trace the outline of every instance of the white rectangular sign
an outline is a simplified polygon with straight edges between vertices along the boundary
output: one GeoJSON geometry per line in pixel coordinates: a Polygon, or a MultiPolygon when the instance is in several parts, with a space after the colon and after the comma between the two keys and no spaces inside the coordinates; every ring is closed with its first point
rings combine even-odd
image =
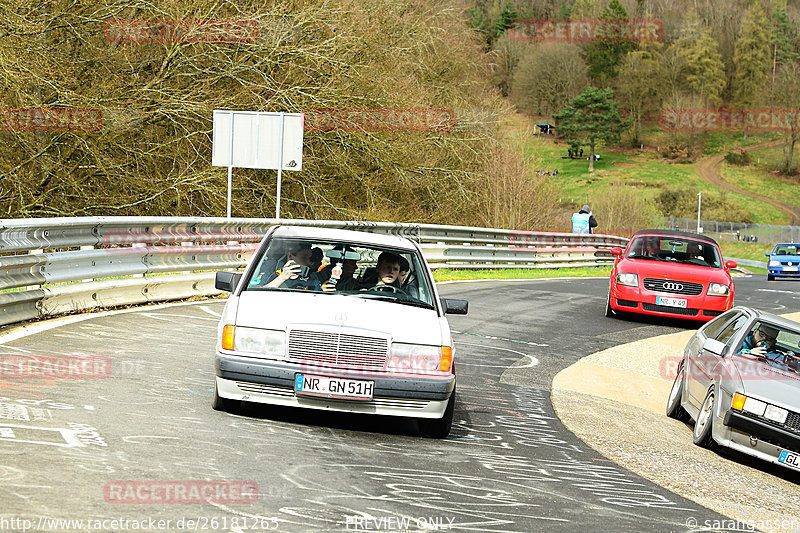
{"type": "Polygon", "coordinates": [[[302,113],[290,113],[243,111],[213,110],[213,133],[212,166],[264,169],[274,169],[298,171],[302,169],[303,126],[304,117],[302,113]],[[281,134],[281,121],[283,121],[283,131],[281,134]]]}

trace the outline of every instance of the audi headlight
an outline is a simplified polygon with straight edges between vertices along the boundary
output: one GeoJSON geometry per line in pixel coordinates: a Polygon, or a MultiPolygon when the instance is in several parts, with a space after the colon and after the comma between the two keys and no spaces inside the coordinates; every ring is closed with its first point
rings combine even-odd
{"type": "Polygon", "coordinates": [[[768,264],[769,267],[776,267],[780,266],[780,261],[774,260],[770,260],[768,264]]]}
{"type": "Polygon", "coordinates": [[[631,286],[638,287],[638,275],[634,273],[619,273],[616,277],[617,283],[621,285],[631,286]]]}
{"type": "Polygon", "coordinates": [[[709,283],[708,295],[719,296],[727,296],[729,293],[730,287],[724,284],[714,283],[709,283]]]}
{"type": "Polygon", "coordinates": [[[234,336],[234,350],[239,352],[255,354],[268,358],[284,359],[286,353],[286,335],[284,331],[270,330],[242,327],[236,326],[234,336]]]}
{"type": "Polygon", "coordinates": [[[449,371],[452,360],[452,348],[448,346],[421,345],[402,343],[392,343],[386,369],[390,372],[409,374],[428,374],[440,371],[449,371]]]}

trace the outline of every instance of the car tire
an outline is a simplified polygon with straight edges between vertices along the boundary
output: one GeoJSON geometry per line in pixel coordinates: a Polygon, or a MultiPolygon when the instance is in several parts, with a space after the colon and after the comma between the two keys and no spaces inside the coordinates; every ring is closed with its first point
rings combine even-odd
{"type": "Polygon", "coordinates": [[[775,280],[775,276],[771,275],[767,275],[767,280],[769,281],[773,281],[775,280]]]}
{"type": "Polygon", "coordinates": [[[687,422],[690,418],[689,413],[681,406],[682,392],[681,388],[683,381],[684,369],[683,364],[677,374],[672,386],[668,399],[666,409],[666,416],[682,422],[687,422]]]}
{"type": "Polygon", "coordinates": [[[714,449],[717,445],[713,438],[713,424],[715,401],[715,394],[712,387],[707,394],[702,404],[698,413],[697,418],[693,432],[693,440],[694,444],[707,449],[714,449]]]}
{"type": "Polygon", "coordinates": [[[454,412],[455,398],[455,388],[450,396],[446,409],[442,417],[438,419],[421,418],[417,420],[420,433],[424,436],[431,438],[436,438],[440,439],[445,438],[449,435],[452,424],[454,412]]]}
{"type": "Polygon", "coordinates": [[[611,306],[610,303],[610,286],[608,291],[606,305],[605,316],[611,318],[615,318],[617,313],[616,312],[611,306]]]}
{"type": "Polygon", "coordinates": [[[236,412],[241,408],[241,401],[224,398],[219,396],[217,388],[216,379],[215,381],[213,393],[212,408],[217,411],[236,412]]]}

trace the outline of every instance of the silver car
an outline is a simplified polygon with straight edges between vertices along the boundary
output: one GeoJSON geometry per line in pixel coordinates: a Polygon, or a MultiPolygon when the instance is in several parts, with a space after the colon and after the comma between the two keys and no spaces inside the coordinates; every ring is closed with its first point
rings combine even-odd
{"type": "Polygon", "coordinates": [[[695,420],[693,439],[695,444],[709,448],[724,446],[800,472],[800,323],[746,307],[735,307],[701,327],[687,344],[668,399],[666,415],[682,421],[695,420]]]}
{"type": "Polygon", "coordinates": [[[449,435],[455,402],[455,348],[445,314],[466,314],[469,304],[463,300],[439,298],[432,274],[419,245],[405,238],[347,230],[279,226],[269,231],[243,273],[217,272],[216,288],[231,292],[219,324],[213,409],[234,411],[243,401],[330,411],[343,411],[416,418],[422,434],[441,438],[449,435]]]}

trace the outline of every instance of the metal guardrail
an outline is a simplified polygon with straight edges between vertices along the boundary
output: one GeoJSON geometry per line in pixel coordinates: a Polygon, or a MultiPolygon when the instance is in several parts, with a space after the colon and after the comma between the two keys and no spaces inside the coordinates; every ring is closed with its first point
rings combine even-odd
{"type": "MultiPolygon", "coordinates": [[[[216,270],[241,268],[245,265],[269,227],[279,223],[273,219],[184,218],[160,217],[82,217],[0,220],[0,292],[0,325],[94,308],[136,304],[216,294],[213,275],[216,270]]],[[[609,247],[624,246],[628,239],[610,235],[582,235],[457,226],[349,221],[280,220],[281,224],[347,229],[404,236],[419,242],[432,268],[548,268],[611,264],[613,256],[608,252],[609,247]]]]}

